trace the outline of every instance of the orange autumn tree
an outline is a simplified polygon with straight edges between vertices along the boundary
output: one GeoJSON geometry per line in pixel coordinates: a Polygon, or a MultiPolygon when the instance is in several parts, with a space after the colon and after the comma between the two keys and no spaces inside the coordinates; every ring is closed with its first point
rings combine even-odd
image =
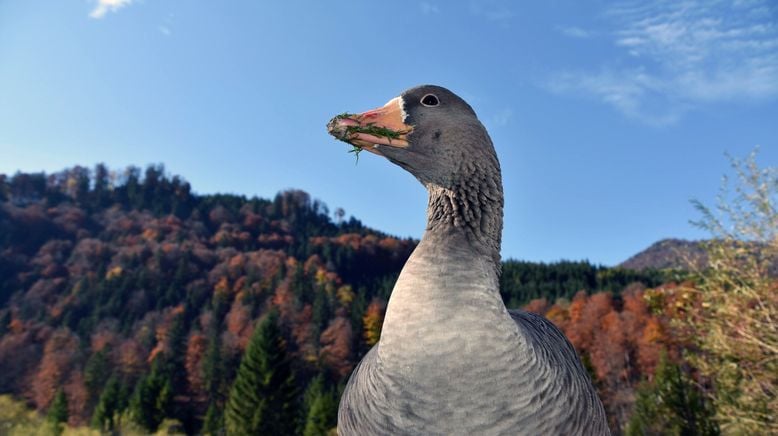
{"type": "Polygon", "coordinates": [[[663,326],[665,321],[649,311],[644,301],[644,292],[641,286],[629,286],[618,299],[609,293],[599,293],[588,295],[582,291],[576,294],[571,303],[561,300],[550,306],[543,300],[532,300],[526,308],[543,315],[560,327],[582,357],[583,362],[589,369],[609,417],[611,428],[623,428],[629,420],[633,408],[635,388],[643,377],[652,375],[661,349],[671,344],[663,326]]]}
{"type": "Polygon", "coordinates": [[[208,345],[206,336],[200,332],[196,332],[189,335],[185,360],[185,367],[190,391],[194,394],[197,400],[203,402],[207,401],[204,385],[202,366],[203,359],[208,345]]]}
{"type": "Polygon", "coordinates": [[[322,333],[320,339],[321,347],[320,358],[325,367],[327,367],[334,371],[340,377],[344,377],[349,374],[353,366],[352,357],[352,330],[351,323],[345,316],[345,311],[339,310],[338,315],[322,333]]]}
{"type": "Polygon", "coordinates": [[[79,344],[78,337],[67,329],[60,329],[53,332],[44,345],[44,353],[32,382],[32,388],[30,393],[35,404],[39,410],[46,409],[54,398],[58,390],[68,378],[78,356],[79,344]]]}

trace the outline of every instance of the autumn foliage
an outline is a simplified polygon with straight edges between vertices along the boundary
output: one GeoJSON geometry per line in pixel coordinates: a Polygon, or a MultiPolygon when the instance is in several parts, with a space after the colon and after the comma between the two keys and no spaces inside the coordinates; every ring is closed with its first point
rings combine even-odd
{"type": "Polygon", "coordinates": [[[582,357],[588,367],[605,406],[612,428],[622,428],[631,414],[636,386],[645,378],[653,376],[662,349],[677,349],[673,338],[667,331],[668,318],[651,312],[646,302],[644,288],[638,284],[628,287],[620,296],[609,293],[598,293],[591,295],[581,291],[569,302],[561,300],[551,306],[544,300],[533,300],[525,308],[544,315],[560,327],[582,357]]]}

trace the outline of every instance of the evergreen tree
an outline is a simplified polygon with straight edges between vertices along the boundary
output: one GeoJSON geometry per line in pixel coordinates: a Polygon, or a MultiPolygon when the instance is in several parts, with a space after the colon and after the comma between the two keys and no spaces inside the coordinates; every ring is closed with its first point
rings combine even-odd
{"type": "Polygon", "coordinates": [[[121,389],[118,379],[113,375],[109,380],[100,396],[98,403],[93,413],[92,420],[92,426],[102,431],[104,430],[110,432],[114,430],[116,424],[114,420],[121,412],[123,408],[122,406],[121,389]]]}
{"type": "Polygon", "coordinates": [[[186,313],[183,312],[175,316],[171,324],[168,334],[168,338],[170,349],[163,356],[164,371],[171,384],[175,394],[184,393],[186,386],[186,373],[184,360],[185,360],[187,345],[187,338],[186,313]]]}
{"type": "Polygon", "coordinates": [[[222,435],[225,433],[224,418],[224,414],[218,407],[216,403],[212,400],[207,410],[204,420],[201,432],[205,435],[222,435]]]}
{"type": "Polygon", "coordinates": [[[324,436],[333,428],[337,426],[337,415],[338,401],[335,394],[332,389],[326,387],[323,375],[321,374],[312,380],[304,395],[304,403],[303,411],[306,417],[305,424],[302,432],[304,436],[324,436]]]}
{"type": "Polygon", "coordinates": [[[260,434],[275,435],[293,434],[295,427],[295,403],[297,392],[290,362],[278,324],[278,314],[274,310],[256,327],[242,360],[226,406],[225,419],[227,434],[232,435],[260,434]]]}
{"type": "Polygon", "coordinates": [[[96,208],[101,208],[107,206],[110,200],[110,173],[105,164],[100,163],[95,166],[94,173],[94,180],[92,198],[93,196],[92,205],[96,208]]]}
{"type": "Polygon", "coordinates": [[[223,404],[223,400],[225,395],[225,374],[227,370],[222,354],[221,327],[221,320],[226,312],[228,306],[222,293],[215,293],[214,298],[212,317],[208,330],[208,346],[204,355],[202,367],[205,391],[212,403],[223,404]]]}
{"type": "Polygon", "coordinates": [[[150,374],[140,379],[130,402],[130,415],[133,420],[149,432],[154,432],[170,411],[173,393],[171,384],[160,368],[159,360],[155,360],[150,374]]]}
{"type": "Polygon", "coordinates": [[[688,436],[703,435],[719,435],[719,429],[713,418],[713,411],[689,376],[685,374],[680,366],[669,361],[663,352],[652,383],[644,383],[638,390],[634,411],[626,430],[627,436],[670,435],[688,436]]]}
{"type": "Polygon", "coordinates": [[[55,435],[60,435],[63,431],[68,419],[68,405],[67,398],[63,390],[59,389],[48,411],[47,419],[52,427],[52,430],[55,435]]]}
{"type": "Polygon", "coordinates": [[[110,363],[107,350],[104,348],[90,356],[85,365],[84,374],[85,383],[91,398],[97,398],[101,389],[104,389],[105,384],[110,375],[110,363]]]}

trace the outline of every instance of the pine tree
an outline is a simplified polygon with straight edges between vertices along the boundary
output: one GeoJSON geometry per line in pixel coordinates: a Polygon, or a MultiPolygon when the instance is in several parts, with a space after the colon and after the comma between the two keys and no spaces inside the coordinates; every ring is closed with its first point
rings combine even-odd
{"type": "Polygon", "coordinates": [[[669,361],[665,353],[662,354],[652,383],[644,383],[638,390],[634,411],[626,430],[627,436],[668,435],[679,435],[683,436],[702,435],[719,435],[719,430],[713,418],[713,411],[689,376],[685,374],[680,366],[669,361]]]}
{"type": "Polygon", "coordinates": [[[60,435],[64,429],[64,424],[66,424],[68,419],[68,405],[67,398],[63,390],[59,389],[50,407],[47,415],[47,419],[52,427],[52,432],[56,435],[60,435]]]}
{"type": "Polygon", "coordinates": [[[260,322],[253,334],[240,365],[237,376],[230,393],[225,412],[225,422],[228,435],[260,434],[277,435],[293,434],[295,427],[295,403],[297,392],[290,362],[278,324],[278,314],[274,310],[260,322]]]}
{"type": "Polygon", "coordinates": [[[176,394],[185,392],[187,380],[186,379],[185,360],[187,345],[186,313],[183,312],[175,316],[172,322],[168,333],[169,351],[163,354],[164,372],[171,384],[173,389],[176,394]]]}
{"type": "Polygon", "coordinates": [[[208,336],[208,345],[203,358],[203,380],[206,394],[211,401],[222,405],[225,391],[224,387],[225,369],[225,363],[222,354],[221,332],[220,330],[221,324],[220,320],[224,316],[226,304],[216,294],[214,297],[215,302],[212,319],[208,328],[209,332],[208,336]]]}
{"type": "Polygon", "coordinates": [[[220,435],[224,434],[224,414],[218,407],[216,403],[212,401],[209,406],[206,413],[201,431],[205,435],[220,435]]]}
{"type": "Polygon", "coordinates": [[[110,361],[108,355],[108,350],[105,348],[91,355],[87,361],[84,370],[84,377],[87,388],[92,399],[97,398],[101,389],[104,389],[105,384],[110,375],[110,361]]]}
{"type": "Polygon", "coordinates": [[[173,393],[171,384],[169,379],[167,379],[160,368],[159,360],[155,360],[150,374],[140,379],[130,402],[130,412],[131,418],[149,432],[154,432],[158,427],[165,417],[169,415],[172,402],[173,393]]]}
{"type": "Polygon", "coordinates": [[[95,166],[94,173],[94,182],[92,196],[92,206],[96,208],[102,208],[109,204],[111,195],[110,190],[110,173],[105,164],[100,163],[95,166]]]}
{"type": "Polygon", "coordinates": [[[100,396],[98,403],[93,413],[92,420],[92,426],[101,430],[113,431],[115,426],[115,417],[121,413],[121,389],[118,379],[113,375],[109,380],[100,396]]]}
{"type": "Polygon", "coordinates": [[[331,388],[327,388],[325,384],[324,378],[321,374],[311,381],[304,395],[304,403],[303,411],[306,417],[303,433],[304,436],[325,436],[337,423],[337,412],[338,402],[335,394],[331,388]]]}

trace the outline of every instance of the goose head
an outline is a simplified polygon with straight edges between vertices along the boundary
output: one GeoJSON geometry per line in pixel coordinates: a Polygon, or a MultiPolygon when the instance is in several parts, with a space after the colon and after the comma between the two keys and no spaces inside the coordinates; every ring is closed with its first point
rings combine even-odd
{"type": "Polygon", "coordinates": [[[414,175],[428,189],[454,189],[478,174],[485,177],[489,174],[499,174],[499,166],[491,140],[471,106],[454,93],[443,87],[431,85],[423,85],[406,90],[379,108],[356,114],[347,113],[334,117],[327,125],[329,133],[336,138],[361,149],[383,157],[414,175]]]}

